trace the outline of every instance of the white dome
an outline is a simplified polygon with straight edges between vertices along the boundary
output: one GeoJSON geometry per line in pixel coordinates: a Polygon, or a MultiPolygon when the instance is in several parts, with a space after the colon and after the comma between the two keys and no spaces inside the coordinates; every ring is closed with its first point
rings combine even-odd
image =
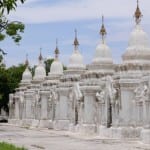
{"type": "Polygon", "coordinates": [[[70,58],[68,68],[83,68],[84,70],[85,66],[83,63],[83,58],[79,51],[78,50],[74,50],[74,51],[70,58]]]}
{"type": "Polygon", "coordinates": [[[104,43],[103,42],[99,44],[98,45],[96,48],[95,57],[94,55],[93,63],[111,63],[112,65],[113,61],[111,51],[109,47],[104,43]]]}
{"type": "Polygon", "coordinates": [[[51,65],[50,72],[50,74],[63,74],[63,66],[61,62],[57,59],[55,59],[51,65]]]}
{"type": "Polygon", "coordinates": [[[43,80],[46,76],[46,71],[44,66],[41,62],[35,69],[35,74],[34,79],[37,80],[43,80]]]}
{"type": "Polygon", "coordinates": [[[20,82],[31,82],[32,78],[32,75],[28,68],[28,66],[23,73],[22,77],[22,81],[20,82]]]}
{"type": "Polygon", "coordinates": [[[136,25],[136,26],[132,32],[129,40],[129,45],[127,46],[132,47],[136,47],[134,46],[139,47],[137,46],[141,47],[139,46],[145,47],[149,47],[149,41],[148,36],[143,30],[140,25],[136,25]]]}
{"type": "Polygon", "coordinates": [[[144,32],[140,25],[138,25],[140,24],[136,25],[130,36],[129,41],[128,47],[124,55],[123,56],[123,60],[125,63],[134,62],[132,61],[140,62],[144,62],[142,63],[146,62],[147,63],[149,61],[150,57],[150,48],[148,35],[144,32]]]}

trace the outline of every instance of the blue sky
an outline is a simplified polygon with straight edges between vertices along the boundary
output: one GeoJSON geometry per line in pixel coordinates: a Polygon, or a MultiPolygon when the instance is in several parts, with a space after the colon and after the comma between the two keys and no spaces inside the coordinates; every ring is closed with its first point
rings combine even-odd
{"type": "MultiPolygon", "coordinates": [[[[85,65],[91,63],[95,50],[96,46],[100,41],[100,37],[99,32],[101,25],[101,15],[103,14],[105,18],[105,24],[107,31],[107,35],[106,40],[108,45],[111,49],[115,64],[121,62],[121,56],[125,51],[128,45],[128,41],[130,33],[135,25],[133,15],[135,11],[136,7],[136,0],[70,0],[27,0],[25,4],[21,5],[17,8],[16,12],[12,12],[9,17],[10,20],[18,20],[24,22],[26,26],[25,32],[22,36],[22,40],[19,46],[15,45],[12,40],[8,38],[8,39],[1,43],[1,47],[6,50],[8,54],[5,58],[5,62],[7,66],[16,65],[20,63],[24,63],[26,55],[27,53],[29,56],[29,60],[31,65],[35,65],[38,63],[37,59],[39,55],[40,48],[42,48],[42,53],[44,58],[52,57],[54,56],[55,42],[57,37],[59,42],[58,44],[60,51],[60,58],[63,63],[67,66],[69,59],[70,54],[71,56],[73,49],[74,31],[75,27],[78,31],[78,37],[80,44],[79,48],[84,58],[85,65]]],[[[142,25],[147,34],[150,35],[150,19],[150,10],[149,12],[150,0],[140,0],[140,7],[143,14],[142,25]]]]}

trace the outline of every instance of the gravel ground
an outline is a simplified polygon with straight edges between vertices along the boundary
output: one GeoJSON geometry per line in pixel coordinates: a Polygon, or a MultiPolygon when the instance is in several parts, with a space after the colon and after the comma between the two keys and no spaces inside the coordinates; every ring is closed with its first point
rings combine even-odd
{"type": "Polygon", "coordinates": [[[97,136],[98,137],[85,136],[77,134],[64,131],[56,131],[44,129],[27,129],[9,125],[7,124],[0,124],[0,141],[4,141],[7,142],[12,143],[18,146],[23,146],[27,148],[29,150],[150,150],[150,145],[145,145],[138,141],[132,140],[121,140],[105,139],[101,139],[101,138],[97,136]]]}

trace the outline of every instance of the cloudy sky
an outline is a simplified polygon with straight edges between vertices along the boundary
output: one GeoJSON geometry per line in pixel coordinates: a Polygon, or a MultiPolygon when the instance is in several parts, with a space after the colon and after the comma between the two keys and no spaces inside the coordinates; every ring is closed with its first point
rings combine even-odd
{"type": "MultiPolygon", "coordinates": [[[[107,35],[106,39],[107,43],[111,49],[115,64],[121,62],[121,56],[124,52],[127,47],[130,34],[135,25],[135,22],[133,17],[136,7],[136,0],[26,0],[25,4],[21,5],[17,8],[16,12],[12,12],[8,19],[12,20],[16,20],[21,21],[26,25],[25,32],[22,36],[23,38],[19,46],[13,43],[13,41],[9,38],[1,43],[1,47],[6,50],[8,54],[5,58],[5,62],[7,66],[16,65],[24,62],[27,53],[29,56],[29,60],[31,65],[37,64],[37,59],[39,55],[40,48],[42,48],[42,53],[44,58],[54,57],[55,42],[57,37],[59,42],[58,44],[60,51],[60,58],[62,62],[67,66],[69,58],[73,50],[74,29],[78,29],[78,37],[80,44],[80,51],[84,58],[84,62],[87,64],[91,63],[95,50],[96,46],[100,41],[100,37],[99,32],[101,25],[101,17],[103,13],[105,20],[105,24],[107,31],[107,35]]],[[[143,14],[142,22],[141,23],[144,29],[150,37],[150,12],[149,8],[150,4],[150,0],[139,0],[141,10],[143,14]]]]}

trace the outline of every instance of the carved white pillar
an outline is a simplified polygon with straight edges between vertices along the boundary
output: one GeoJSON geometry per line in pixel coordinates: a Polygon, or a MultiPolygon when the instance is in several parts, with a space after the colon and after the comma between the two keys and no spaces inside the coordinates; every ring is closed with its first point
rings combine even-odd
{"type": "Polygon", "coordinates": [[[96,104],[97,104],[96,99],[96,95],[97,87],[95,90],[95,87],[83,87],[85,88],[81,88],[83,92],[84,100],[83,118],[83,124],[81,126],[81,131],[86,134],[94,134],[97,130],[96,125],[97,119],[96,104]]]}
{"type": "Polygon", "coordinates": [[[53,110],[48,110],[53,108],[49,106],[50,91],[43,90],[41,91],[40,92],[40,96],[41,110],[41,115],[39,127],[46,128],[52,128],[52,122],[51,118],[53,117],[49,117],[50,115],[49,113],[53,110]]]}
{"type": "Polygon", "coordinates": [[[101,125],[105,126],[106,124],[106,115],[104,115],[105,113],[105,103],[103,102],[104,103],[100,103],[100,119],[101,117],[100,125],[101,125]]]}
{"type": "Polygon", "coordinates": [[[14,114],[15,108],[13,107],[14,105],[14,99],[13,101],[14,97],[14,94],[9,94],[9,119],[14,119],[14,114]]]}
{"type": "Polygon", "coordinates": [[[55,115],[54,120],[58,120],[59,118],[59,116],[60,104],[58,99],[55,104],[55,115]]]}
{"type": "Polygon", "coordinates": [[[20,110],[20,119],[23,119],[24,117],[24,97],[23,92],[20,92],[19,96],[20,102],[20,106],[19,104],[20,110]]]}
{"type": "Polygon", "coordinates": [[[83,117],[84,113],[84,103],[85,102],[81,101],[78,103],[79,113],[78,111],[78,116],[79,120],[78,118],[78,124],[81,125],[83,124],[83,119],[84,115],[83,117]]]}
{"type": "Polygon", "coordinates": [[[102,126],[106,125],[106,117],[105,113],[106,115],[105,108],[105,99],[106,95],[105,97],[105,92],[103,89],[101,92],[97,92],[96,94],[97,102],[97,111],[96,109],[97,113],[97,122],[98,126],[101,125],[99,126],[104,125],[102,126]]]}
{"type": "Polygon", "coordinates": [[[144,105],[144,111],[143,115],[144,121],[144,126],[145,128],[149,128],[150,130],[150,100],[149,99],[145,100],[145,101],[143,105],[144,105]]]}
{"type": "Polygon", "coordinates": [[[121,98],[121,108],[119,114],[119,120],[118,125],[123,126],[127,126],[125,127],[132,126],[133,122],[133,117],[137,117],[132,115],[134,115],[133,110],[134,106],[133,105],[134,94],[135,84],[133,83],[127,83],[130,81],[126,80],[128,81],[124,80],[126,81],[122,80],[124,81],[121,80],[120,82],[121,98]]]}
{"type": "Polygon", "coordinates": [[[67,95],[69,95],[68,91],[64,89],[65,90],[61,89],[59,92],[59,98],[60,108],[59,115],[59,119],[64,120],[68,120],[69,118],[68,113],[69,109],[68,106],[69,100],[69,96],[67,95]]]}
{"type": "Polygon", "coordinates": [[[137,107],[136,112],[136,125],[138,126],[142,126],[143,124],[143,102],[139,100],[139,101],[136,102],[136,109],[137,107]]]}
{"type": "Polygon", "coordinates": [[[92,93],[87,93],[85,94],[84,92],[84,124],[94,124],[95,122],[95,116],[96,118],[95,113],[95,96],[94,98],[95,94],[96,93],[90,92],[92,93]]]}
{"type": "Polygon", "coordinates": [[[146,144],[150,144],[150,101],[148,98],[146,101],[145,99],[144,108],[144,126],[141,132],[141,136],[142,142],[146,144]]]}
{"type": "Polygon", "coordinates": [[[32,103],[34,100],[34,92],[32,91],[28,91],[26,92],[25,93],[25,102],[26,114],[25,112],[26,116],[25,114],[26,119],[33,119],[34,114],[32,112],[32,103]]]}
{"type": "Polygon", "coordinates": [[[36,93],[35,96],[35,120],[40,120],[41,116],[41,99],[39,93],[36,93]]]}
{"type": "Polygon", "coordinates": [[[69,92],[68,88],[59,88],[58,91],[58,99],[56,103],[56,111],[55,115],[56,113],[54,124],[54,129],[61,130],[68,130],[69,128],[69,122],[70,124],[69,115],[69,92]]]}
{"type": "Polygon", "coordinates": [[[41,119],[46,120],[48,119],[48,101],[50,94],[48,91],[42,91],[40,92],[41,98],[41,119]]]}
{"type": "Polygon", "coordinates": [[[140,137],[140,128],[137,128],[135,125],[135,120],[137,113],[137,109],[135,114],[135,101],[134,103],[135,96],[135,92],[134,92],[136,87],[138,86],[139,82],[141,76],[135,75],[136,76],[124,75],[124,73],[121,77],[120,81],[119,79],[120,93],[120,107],[118,117],[117,126],[113,126],[111,132],[112,130],[112,135],[115,139],[116,137],[123,138],[131,138],[140,137]]]}
{"type": "Polygon", "coordinates": [[[15,96],[15,119],[19,120],[20,118],[20,114],[19,116],[20,110],[19,105],[20,107],[19,102],[19,97],[17,96],[15,96]]]}

